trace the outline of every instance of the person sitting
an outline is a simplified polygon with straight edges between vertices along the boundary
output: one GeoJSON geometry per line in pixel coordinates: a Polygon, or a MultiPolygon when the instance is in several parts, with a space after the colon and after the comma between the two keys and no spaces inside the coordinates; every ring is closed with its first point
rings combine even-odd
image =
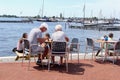
{"type": "MultiPolygon", "coordinates": [[[[114,37],[113,33],[109,33],[108,41],[113,41],[113,35],[114,37]]],[[[114,46],[113,48],[114,44],[110,43],[108,45],[108,50],[110,50],[114,48],[114,46]]]]}
{"type": "MultiPolygon", "coordinates": [[[[14,52],[18,55],[17,56],[15,60],[17,60],[21,57],[23,56],[23,52],[24,44],[23,40],[26,39],[27,39],[28,36],[27,33],[23,33],[22,38],[19,39],[17,43],[17,47],[14,48],[13,51],[14,52]]],[[[28,59],[27,55],[26,57],[25,55],[26,59],[28,59]]]]}
{"type": "MultiPolygon", "coordinates": [[[[100,38],[103,40],[105,40],[105,38],[107,38],[106,41],[108,38],[107,34],[106,36],[105,34],[104,36],[100,38]]],[[[101,49],[97,51],[96,56],[98,56],[101,50],[101,49]]],[[[104,43],[102,43],[100,44],[101,48],[104,48],[104,43]]]]}
{"type": "MultiPolygon", "coordinates": [[[[43,58],[44,56],[44,51],[45,51],[44,47],[42,43],[46,42],[45,41],[45,39],[42,35],[43,33],[47,31],[48,27],[47,23],[41,23],[41,25],[37,28],[33,28],[30,32],[28,38],[28,39],[31,45],[32,44],[39,44],[40,46],[37,45],[32,47],[33,48],[31,48],[34,53],[34,51],[37,52],[35,51],[39,52],[43,52],[43,58]]],[[[41,64],[41,59],[44,59],[42,58],[41,57],[41,53],[38,54],[38,59],[36,64],[39,65],[41,64]]]]}
{"type": "Polygon", "coordinates": [[[46,41],[41,44],[41,45],[45,50],[43,55],[43,59],[45,56],[47,59],[48,51],[48,46],[50,47],[51,49],[51,42],[52,40],[50,38],[50,34],[48,33],[47,32],[44,36],[45,40],[46,41]],[[48,45],[47,47],[47,43],[48,45]]]}
{"type": "MultiPolygon", "coordinates": [[[[55,31],[52,35],[51,37],[52,41],[62,41],[69,42],[69,39],[66,35],[62,30],[62,26],[60,25],[56,25],[55,27],[55,31]]],[[[60,57],[60,64],[64,63],[63,62],[63,57],[60,57]]],[[[52,60],[54,64],[55,61],[54,56],[52,56],[52,60]]]]}
{"type": "MultiPolygon", "coordinates": [[[[108,38],[105,34],[104,39],[106,41],[113,41],[113,33],[109,33],[108,38]]],[[[113,44],[112,43],[108,43],[107,46],[108,50],[113,50],[113,44]]],[[[103,48],[106,48],[106,44],[102,43],[104,44],[101,44],[102,49],[103,48]]],[[[98,50],[97,54],[95,55],[97,56],[101,50],[98,50]]]]}
{"type": "Polygon", "coordinates": [[[23,53],[23,41],[25,38],[26,40],[28,36],[27,33],[23,33],[22,38],[20,38],[17,44],[17,47],[16,51],[20,53],[23,53]]]}

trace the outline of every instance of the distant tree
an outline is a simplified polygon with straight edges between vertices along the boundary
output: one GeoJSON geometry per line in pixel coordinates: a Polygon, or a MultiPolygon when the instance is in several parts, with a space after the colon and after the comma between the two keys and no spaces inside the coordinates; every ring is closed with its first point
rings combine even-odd
{"type": "Polygon", "coordinates": [[[55,16],[51,17],[54,19],[55,19],[55,16]]]}
{"type": "Polygon", "coordinates": [[[2,14],[4,15],[0,15],[0,17],[19,17],[15,15],[10,15],[2,14]]]}

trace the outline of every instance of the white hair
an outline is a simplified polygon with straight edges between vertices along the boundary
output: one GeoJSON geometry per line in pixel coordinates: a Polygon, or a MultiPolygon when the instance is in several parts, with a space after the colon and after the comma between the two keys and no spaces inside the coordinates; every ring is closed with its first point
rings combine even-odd
{"type": "Polygon", "coordinates": [[[62,30],[62,26],[60,25],[56,25],[55,28],[55,30],[62,30]]]}
{"type": "Polygon", "coordinates": [[[48,29],[48,24],[47,23],[43,23],[38,27],[40,28],[44,27],[48,29]]]}

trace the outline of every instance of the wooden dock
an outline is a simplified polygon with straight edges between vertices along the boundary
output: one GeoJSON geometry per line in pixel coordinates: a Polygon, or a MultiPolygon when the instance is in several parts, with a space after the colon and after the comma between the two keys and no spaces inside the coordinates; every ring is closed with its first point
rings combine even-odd
{"type": "Polygon", "coordinates": [[[0,20],[0,23],[33,23],[33,21],[31,20],[0,20]]]}

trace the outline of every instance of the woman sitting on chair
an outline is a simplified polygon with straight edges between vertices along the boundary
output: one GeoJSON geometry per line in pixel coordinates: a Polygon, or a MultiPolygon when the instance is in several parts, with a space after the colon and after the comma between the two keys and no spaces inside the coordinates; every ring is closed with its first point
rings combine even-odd
{"type": "MultiPolygon", "coordinates": [[[[56,25],[55,28],[55,32],[52,34],[51,39],[54,41],[60,41],[69,42],[69,39],[66,35],[62,30],[62,26],[60,25],[56,25]]],[[[60,57],[60,63],[58,64],[63,64],[63,57],[60,57]]],[[[53,55],[52,58],[53,64],[55,61],[55,59],[53,55]]]]}
{"type": "Polygon", "coordinates": [[[48,33],[46,33],[44,37],[45,38],[45,42],[40,45],[45,49],[43,56],[43,60],[45,56],[47,59],[48,52],[48,48],[47,43],[49,46],[50,47],[51,47],[51,43],[49,43],[53,40],[50,39],[50,34],[48,33]]]}
{"type": "Polygon", "coordinates": [[[23,33],[22,38],[20,38],[17,44],[17,47],[16,51],[20,53],[23,53],[23,41],[25,38],[26,40],[28,36],[27,33],[23,33]]]}

